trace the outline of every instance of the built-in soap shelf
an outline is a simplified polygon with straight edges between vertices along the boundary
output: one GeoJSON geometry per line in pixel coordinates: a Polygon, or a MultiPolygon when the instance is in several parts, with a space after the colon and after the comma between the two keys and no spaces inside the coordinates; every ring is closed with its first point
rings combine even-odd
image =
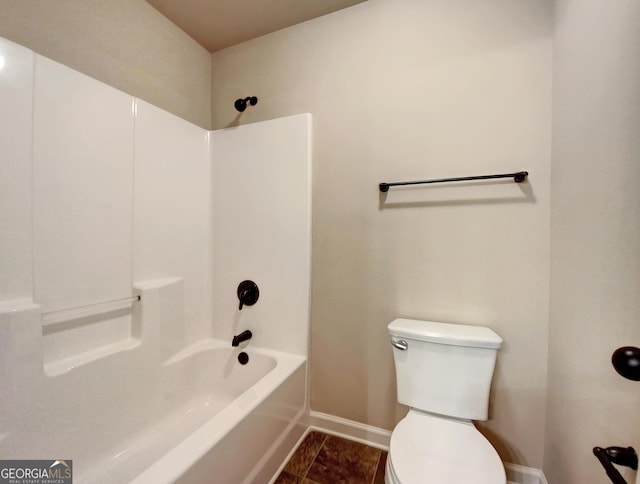
{"type": "Polygon", "coordinates": [[[135,296],[87,306],[56,311],[42,311],[41,307],[30,299],[0,301],[0,368],[19,368],[24,375],[24,382],[40,376],[57,377],[68,373],[72,370],[94,373],[127,366],[144,352],[146,358],[159,364],[175,360],[176,355],[184,356],[184,348],[190,348],[185,333],[184,280],[179,277],[139,281],[134,286],[135,296]]]}

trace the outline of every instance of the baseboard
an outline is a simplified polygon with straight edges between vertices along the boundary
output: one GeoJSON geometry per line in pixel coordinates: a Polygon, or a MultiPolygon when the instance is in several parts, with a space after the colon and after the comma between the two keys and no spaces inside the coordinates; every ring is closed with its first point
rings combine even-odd
{"type": "Polygon", "coordinates": [[[515,484],[548,484],[546,478],[541,470],[535,468],[527,467],[511,463],[505,462],[504,465],[509,483],[512,482],[515,484]]]}
{"type": "Polygon", "coordinates": [[[386,430],[338,417],[318,412],[310,411],[309,422],[310,427],[328,434],[332,434],[365,444],[373,447],[388,451],[390,442],[391,432],[386,430]]]}
{"type": "MultiPolygon", "coordinates": [[[[319,412],[311,411],[309,417],[309,428],[317,430],[329,434],[335,435],[388,451],[391,435],[391,431],[382,429],[346,419],[326,414],[319,412]]],[[[509,484],[549,484],[541,470],[510,463],[504,463],[505,468],[509,484]]]]}

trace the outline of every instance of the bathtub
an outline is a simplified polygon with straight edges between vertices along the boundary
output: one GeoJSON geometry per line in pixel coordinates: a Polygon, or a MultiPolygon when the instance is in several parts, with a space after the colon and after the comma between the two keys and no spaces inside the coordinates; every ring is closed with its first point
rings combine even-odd
{"type": "Polygon", "coordinates": [[[243,350],[230,348],[228,342],[209,340],[197,344],[172,358],[163,366],[160,392],[171,402],[163,417],[143,430],[136,432],[112,452],[112,456],[104,463],[76,474],[76,483],[132,482],[136,484],[181,482],[188,483],[264,483],[270,479],[304,430],[301,420],[305,408],[306,358],[265,349],[246,348],[250,361],[242,366],[236,357],[243,350]]]}
{"type": "MultiPolygon", "coordinates": [[[[136,335],[121,343],[51,363],[43,361],[42,348],[48,344],[49,333],[42,330],[40,306],[27,301],[15,301],[0,308],[0,459],[64,459],[73,461],[74,483],[159,483],[180,482],[232,484],[269,482],[305,430],[303,423],[306,413],[306,357],[255,347],[253,341],[244,348],[250,359],[244,366],[236,359],[241,349],[231,347],[230,341],[203,339],[166,357],[166,339],[162,339],[162,319],[155,310],[151,312],[152,319],[135,317],[143,322],[136,335]]],[[[61,330],[68,330],[67,322],[61,330]]]]}

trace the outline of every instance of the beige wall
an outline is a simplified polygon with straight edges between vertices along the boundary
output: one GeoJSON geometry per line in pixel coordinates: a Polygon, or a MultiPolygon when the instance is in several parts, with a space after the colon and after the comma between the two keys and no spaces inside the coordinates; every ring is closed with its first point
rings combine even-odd
{"type": "Polygon", "coordinates": [[[21,44],[41,54],[153,104],[205,128],[210,128],[211,121],[210,100],[211,65],[209,53],[155,10],[143,0],[0,0],[0,36],[21,44]]]}
{"type": "Polygon", "coordinates": [[[213,54],[213,127],[217,128],[310,111],[314,120],[311,406],[315,410],[390,430],[407,409],[396,404],[394,366],[385,325],[401,316],[492,326],[504,339],[494,383],[492,418],[484,427],[505,460],[541,468],[545,417],[548,308],[552,5],[550,1],[525,2],[512,0],[370,0],[359,5],[213,54]],[[531,182],[522,186],[510,182],[393,190],[381,198],[376,185],[383,181],[496,173],[529,169],[531,182]],[[233,109],[234,98],[256,94],[260,103],[239,116],[233,109]]]}
{"type": "Polygon", "coordinates": [[[393,365],[385,324],[400,316],[490,325],[505,339],[494,382],[492,420],[482,427],[507,461],[542,467],[551,483],[599,483],[607,480],[590,450],[594,445],[640,445],[640,385],[617,377],[608,360],[617,346],[640,343],[639,213],[639,84],[640,8],[635,0],[558,0],[556,8],[553,133],[553,181],[550,187],[551,53],[551,1],[376,0],[210,55],[141,0],[22,0],[0,0],[0,34],[206,128],[211,126],[211,100],[215,128],[304,112],[314,115],[314,207],[312,338],[312,409],[390,429],[406,410],[395,404],[393,365]],[[530,170],[530,183],[392,190],[382,198],[375,188],[380,181],[489,173],[520,169],[530,170]],[[233,109],[234,99],[257,94],[260,103],[240,116],[233,109]],[[546,415],[547,339],[550,346],[546,415]],[[550,246],[552,278],[548,275],[550,246]]]}
{"type": "MultiPolygon", "coordinates": [[[[610,363],[611,354],[619,346],[640,345],[640,116],[640,4],[636,0],[561,0],[557,2],[554,56],[554,77],[552,209],[549,393],[545,456],[545,472],[550,483],[598,484],[609,481],[591,451],[594,446],[631,446],[640,451],[640,383],[626,380],[616,374],[610,363]]],[[[629,472],[627,482],[634,482],[629,472]]]]}

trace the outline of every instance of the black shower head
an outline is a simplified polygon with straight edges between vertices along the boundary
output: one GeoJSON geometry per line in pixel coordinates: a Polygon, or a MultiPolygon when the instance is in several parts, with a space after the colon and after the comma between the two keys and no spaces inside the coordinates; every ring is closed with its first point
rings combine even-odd
{"type": "Polygon", "coordinates": [[[246,108],[248,103],[252,106],[256,105],[258,101],[257,97],[253,96],[242,99],[237,99],[234,104],[236,110],[240,112],[244,112],[246,108]]]}

